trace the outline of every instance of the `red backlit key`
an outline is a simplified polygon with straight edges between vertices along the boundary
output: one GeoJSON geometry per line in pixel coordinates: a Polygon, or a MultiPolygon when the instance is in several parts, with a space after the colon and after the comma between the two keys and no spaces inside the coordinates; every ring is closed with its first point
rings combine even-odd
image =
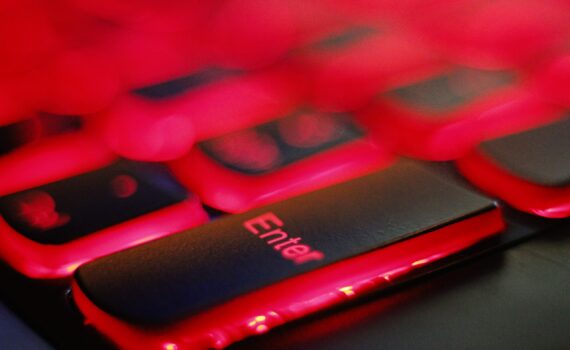
{"type": "Polygon", "coordinates": [[[516,72],[499,70],[484,70],[458,66],[434,66],[432,72],[409,84],[384,93],[378,100],[376,106],[369,111],[369,116],[376,130],[386,142],[392,143],[403,154],[430,160],[448,160],[462,156],[470,149],[483,140],[537,125],[558,117],[558,108],[548,104],[524,86],[516,72]]]}
{"type": "Polygon", "coordinates": [[[18,122],[0,126],[0,156],[31,142],[36,138],[35,132],[35,124],[34,119],[25,119],[25,120],[18,122]]]}
{"type": "Polygon", "coordinates": [[[380,145],[374,142],[354,120],[352,115],[319,112],[311,110],[299,110],[288,115],[280,116],[274,120],[248,129],[243,129],[201,142],[185,157],[172,163],[172,167],[177,177],[195,191],[208,204],[223,211],[238,212],[347,180],[386,166],[393,160],[392,155],[380,145]]]}
{"type": "Polygon", "coordinates": [[[57,278],[69,275],[81,264],[92,259],[149,241],[203,223],[207,217],[196,197],[187,193],[161,166],[123,161],[118,161],[101,168],[64,179],[13,193],[3,193],[0,197],[0,258],[25,275],[35,278],[57,278]]]}
{"type": "Polygon", "coordinates": [[[295,44],[298,35],[294,20],[294,15],[286,2],[275,0],[229,0],[224,3],[217,12],[209,25],[210,29],[211,50],[215,62],[224,66],[241,68],[254,67],[270,63],[282,56],[295,44]]]}
{"type": "Polygon", "coordinates": [[[312,87],[311,91],[314,104],[322,109],[340,111],[353,110],[369,102],[379,92],[404,83],[413,78],[423,71],[433,66],[437,58],[411,36],[395,32],[390,32],[389,28],[353,25],[330,34],[303,51],[295,60],[307,73],[306,74],[312,87]]]}
{"type": "Polygon", "coordinates": [[[459,252],[501,231],[504,225],[499,211],[492,200],[453,184],[416,164],[400,163],[389,169],[349,182],[238,215],[226,217],[197,229],[188,231],[98,260],[79,268],[72,291],[74,300],[88,323],[123,349],[208,349],[225,347],[245,337],[266,332],[277,326],[388,285],[422,267],[459,252]]]}
{"type": "Polygon", "coordinates": [[[570,145],[570,118],[566,117],[562,120],[533,130],[511,135],[484,143],[473,153],[458,161],[458,166],[463,175],[480,188],[502,199],[511,205],[521,210],[545,217],[556,218],[570,217],[570,145]]]}
{"type": "Polygon", "coordinates": [[[218,70],[205,70],[196,73],[182,83],[187,86],[184,92],[168,98],[151,98],[133,95],[127,96],[119,101],[107,111],[98,116],[97,127],[108,145],[116,152],[128,158],[142,160],[161,161],[177,158],[185,154],[196,140],[201,140],[259,123],[273,118],[276,114],[285,113],[297,105],[300,93],[295,77],[287,71],[278,71],[255,73],[244,75],[218,70]]]}

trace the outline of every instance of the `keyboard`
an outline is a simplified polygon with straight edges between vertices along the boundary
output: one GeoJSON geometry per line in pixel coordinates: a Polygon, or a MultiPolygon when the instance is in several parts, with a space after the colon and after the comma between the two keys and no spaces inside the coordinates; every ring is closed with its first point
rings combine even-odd
{"type": "MultiPolygon", "coordinates": [[[[412,288],[423,288],[490,256],[506,254],[528,238],[567,230],[570,214],[570,96],[566,87],[570,80],[570,4],[561,0],[366,1],[362,0],[282,1],[270,0],[159,1],[27,0],[1,4],[0,53],[0,279],[0,298],[54,348],[147,349],[291,348],[303,344],[328,349],[342,344],[340,332],[353,322],[380,316],[412,288]]],[[[551,251],[546,258],[566,267],[568,262],[551,251]]],[[[362,336],[349,345],[360,348],[370,340],[362,336]]],[[[570,306],[562,301],[559,312],[570,314],[570,306]]]]}

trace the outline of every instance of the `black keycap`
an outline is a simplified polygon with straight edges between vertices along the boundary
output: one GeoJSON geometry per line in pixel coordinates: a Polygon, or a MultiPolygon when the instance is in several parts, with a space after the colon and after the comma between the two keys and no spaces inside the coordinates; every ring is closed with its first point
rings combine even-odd
{"type": "Polygon", "coordinates": [[[407,86],[399,88],[388,93],[388,95],[402,101],[407,105],[434,113],[425,116],[436,118],[443,113],[463,106],[474,101],[474,100],[512,83],[514,78],[512,73],[505,71],[488,71],[469,68],[459,67],[426,80],[407,86]]]}
{"type": "Polygon", "coordinates": [[[418,164],[407,162],[400,162],[392,168],[355,180],[242,214],[226,217],[207,225],[101,259],[80,268],[75,277],[83,292],[99,307],[111,314],[135,323],[152,324],[163,324],[193,315],[231,299],[294,276],[416,236],[421,235],[471,217],[497,210],[492,200],[448,182],[418,164]]]}
{"type": "Polygon", "coordinates": [[[63,244],[86,235],[142,215],[182,201],[187,198],[187,192],[160,166],[122,160],[101,169],[24,191],[0,197],[0,214],[10,226],[29,239],[44,244],[63,244]]]}
{"type": "Polygon", "coordinates": [[[322,113],[306,110],[266,123],[250,129],[238,131],[199,143],[200,149],[213,159],[228,168],[246,174],[265,174],[279,169],[285,166],[342,144],[362,137],[365,133],[351,119],[349,115],[337,113],[322,113]]]}
{"type": "Polygon", "coordinates": [[[519,177],[540,185],[549,186],[563,186],[570,185],[570,116],[561,121],[539,128],[483,143],[480,147],[484,153],[500,166],[519,177]]]}

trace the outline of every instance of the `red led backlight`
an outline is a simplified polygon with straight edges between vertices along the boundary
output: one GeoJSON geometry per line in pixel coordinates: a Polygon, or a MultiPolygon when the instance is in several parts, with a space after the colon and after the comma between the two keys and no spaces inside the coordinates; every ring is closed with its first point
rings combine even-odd
{"type": "Polygon", "coordinates": [[[70,217],[64,213],[58,213],[56,209],[56,204],[53,198],[47,193],[39,191],[32,191],[22,195],[16,205],[11,209],[16,211],[18,216],[29,226],[40,230],[44,230],[57,227],[63,225],[69,221],[70,217]]]}
{"type": "Polygon", "coordinates": [[[502,230],[504,226],[500,211],[496,209],[441,229],[300,275],[243,296],[177,323],[155,328],[133,325],[106,313],[91,302],[76,282],[72,288],[74,300],[85,317],[85,323],[93,327],[124,349],[200,349],[223,348],[246,337],[264,333],[275,327],[381,288],[391,285],[391,280],[405,276],[424,266],[459,252],[502,230]]]}

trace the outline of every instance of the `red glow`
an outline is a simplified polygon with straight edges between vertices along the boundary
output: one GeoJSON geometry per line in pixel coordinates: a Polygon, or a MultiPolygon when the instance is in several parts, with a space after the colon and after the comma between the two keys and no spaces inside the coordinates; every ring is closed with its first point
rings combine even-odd
{"type": "Polygon", "coordinates": [[[570,8],[567,3],[554,0],[537,1],[533,0],[521,0],[517,1],[503,0],[488,2],[477,0],[465,0],[461,1],[425,1],[415,2],[413,11],[421,15],[408,15],[405,19],[415,33],[433,46],[437,50],[456,61],[481,67],[502,67],[527,64],[533,60],[537,60],[557,49],[561,49],[567,44],[570,21],[570,8]]]}
{"type": "MultiPolygon", "coordinates": [[[[197,198],[193,196],[184,202],[133,219],[62,245],[46,245],[37,243],[26,238],[17,232],[0,217],[0,257],[15,269],[32,278],[58,278],[68,276],[80,265],[95,258],[105,255],[192,227],[207,221],[207,216],[197,198]]],[[[116,159],[116,156],[84,133],[75,133],[43,140],[10,153],[0,158],[0,195],[15,193],[104,167],[116,159]]],[[[65,214],[54,212],[56,205],[48,194],[32,193],[32,197],[25,197],[19,208],[24,220],[39,228],[62,224],[69,219],[65,214]]],[[[125,185],[121,193],[127,194],[134,189],[128,178],[119,178],[120,185],[125,185]]]]}
{"type": "Polygon", "coordinates": [[[290,145],[303,148],[312,148],[333,140],[342,132],[342,125],[335,119],[329,115],[318,113],[304,113],[299,115],[287,117],[279,122],[279,131],[282,138],[290,145]]]}
{"type": "Polygon", "coordinates": [[[421,75],[442,59],[426,49],[423,45],[404,33],[392,32],[386,28],[376,28],[380,32],[352,43],[347,47],[329,51],[309,51],[296,58],[296,62],[301,66],[313,86],[310,92],[314,105],[326,110],[340,111],[353,110],[366,105],[379,93],[388,89],[402,84],[421,75]]]}
{"type": "Polygon", "coordinates": [[[42,230],[46,230],[61,226],[68,222],[70,218],[67,214],[58,213],[56,210],[56,204],[53,198],[47,193],[39,191],[33,191],[22,194],[17,200],[15,209],[22,221],[26,222],[27,225],[34,228],[42,230]]]}
{"type": "Polygon", "coordinates": [[[561,104],[566,107],[570,107],[570,92],[567,88],[570,84],[570,55],[565,55],[550,62],[537,74],[535,84],[535,91],[544,98],[552,102],[561,104]]]}
{"type": "Polygon", "coordinates": [[[138,184],[135,178],[131,176],[127,175],[119,175],[113,179],[111,184],[113,192],[118,198],[127,198],[133,195],[137,190],[138,184]]]}
{"type": "Polygon", "coordinates": [[[284,224],[282,220],[277,217],[274,213],[269,212],[244,222],[243,225],[247,230],[261,239],[267,239],[265,242],[276,251],[281,253],[283,258],[292,260],[297,264],[302,264],[309,261],[321,260],[326,257],[322,252],[314,250],[309,246],[305,244],[297,244],[303,239],[299,237],[288,239],[290,234],[280,229],[284,224]],[[265,232],[261,232],[256,226],[261,227],[265,232]]]}
{"type": "Polygon", "coordinates": [[[445,113],[434,118],[427,116],[422,112],[411,108],[401,103],[384,98],[368,110],[366,118],[377,136],[384,142],[390,145],[399,153],[423,159],[442,161],[456,159],[468,153],[471,149],[484,140],[490,139],[536,127],[558,119],[564,116],[564,109],[548,103],[531,92],[521,88],[513,88],[501,91],[449,113],[445,113]]]}
{"type": "Polygon", "coordinates": [[[183,156],[195,142],[252,126],[290,112],[298,103],[302,89],[298,88],[295,73],[289,70],[278,69],[244,76],[231,77],[193,89],[182,95],[159,103],[146,100],[140,97],[126,96],[119,101],[110,109],[93,118],[91,128],[97,131],[114,151],[129,158],[141,160],[160,161],[171,160],[183,156]]]}
{"type": "Polygon", "coordinates": [[[259,176],[252,176],[243,174],[230,170],[214,161],[200,150],[195,148],[185,157],[170,163],[176,177],[200,196],[205,203],[213,207],[230,212],[242,212],[248,209],[277,201],[355,178],[387,166],[392,163],[394,156],[379,145],[372,142],[369,138],[365,137],[342,145],[312,156],[308,159],[296,162],[270,173],[259,176]]]}
{"type": "Polygon", "coordinates": [[[262,333],[282,324],[343,302],[349,298],[362,295],[389,285],[389,279],[398,276],[405,276],[415,270],[420,265],[428,264],[458,252],[502,230],[504,226],[500,211],[497,209],[416,237],[349,259],[292,278],[240,297],[195,316],[167,326],[152,329],[147,327],[141,328],[109,315],[92,303],[77,284],[73,284],[73,297],[88,323],[110,339],[121,348],[128,349],[161,349],[164,343],[176,344],[181,349],[204,349],[225,347],[246,337],[262,333]]]}
{"type": "Polygon", "coordinates": [[[211,140],[211,145],[213,150],[222,160],[231,164],[253,170],[267,170],[272,168],[278,164],[280,160],[280,155],[278,147],[274,139],[270,136],[252,129],[248,129],[226,135],[221,138],[211,140]]]}
{"type": "Polygon", "coordinates": [[[73,133],[43,140],[19,149],[0,157],[0,195],[18,192],[62,179],[99,168],[111,163],[117,157],[87,134],[81,133],[73,133]]]}
{"type": "Polygon", "coordinates": [[[540,186],[515,176],[496,164],[479,152],[472,152],[471,154],[457,161],[458,168],[467,179],[480,188],[494,196],[501,198],[517,209],[541,216],[551,218],[565,218],[570,216],[570,186],[565,186],[560,188],[540,186]]]}
{"type": "Polygon", "coordinates": [[[15,269],[29,277],[46,279],[53,278],[61,278],[71,275],[76,268],[93,259],[106,255],[190,228],[206,222],[208,218],[196,196],[185,201],[148,214],[143,215],[131,220],[99,231],[62,245],[45,245],[29,240],[16,231],[0,216],[0,256],[15,269]]]}

